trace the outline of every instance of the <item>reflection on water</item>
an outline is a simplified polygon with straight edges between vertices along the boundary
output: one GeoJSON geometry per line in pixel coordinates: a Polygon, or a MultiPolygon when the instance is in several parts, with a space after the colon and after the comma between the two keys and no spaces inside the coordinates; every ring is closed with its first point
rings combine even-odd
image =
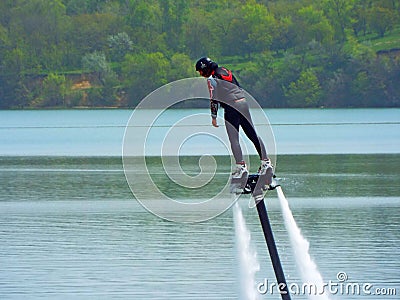
{"type": "MultiPolygon", "coordinates": [[[[117,157],[0,157],[0,201],[43,200],[82,200],[105,199],[131,199],[132,195],[126,182],[124,175],[121,158],[117,157]]],[[[276,169],[276,173],[288,197],[347,197],[399,196],[398,182],[400,181],[400,155],[392,154],[368,155],[283,155],[278,157],[276,169]]],[[[160,158],[152,157],[146,159],[148,170],[153,180],[164,194],[178,198],[206,198],[214,195],[229,179],[229,173],[231,169],[229,157],[215,157],[217,165],[216,173],[206,187],[197,189],[182,188],[167,177],[160,158]]],[[[180,160],[183,171],[187,174],[193,176],[200,172],[198,157],[185,157],[180,160]]],[[[259,163],[256,157],[251,157],[251,172],[256,172],[259,163]]],[[[146,190],[146,182],[142,188],[146,190]]],[[[139,181],[142,174],[138,174],[139,181]]]]}
{"type": "MultiPolygon", "coordinates": [[[[163,221],[149,213],[134,200],[125,179],[120,158],[106,157],[0,157],[0,294],[2,299],[32,299],[37,298],[60,299],[97,299],[101,298],[144,299],[237,299],[239,283],[231,209],[209,222],[185,225],[163,221]]],[[[291,155],[278,157],[277,172],[297,223],[310,243],[310,252],[325,280],[335,280],[337,272],[346,272],[352,282],[370,282],[376,287],[400,287],[400,196],[398,188],[400,163],[400,155],[291,155]]],[[[282,262],[289,283],[300,282],[275,192],[270,192],[267,199],[267,206],[282,262]]],[[[256,211],[248,208],[248,198],[244,196],[240,202],[256,248],[261,268],[256,275],[256,282],[274,278],[256,211]]],[[[164,191],[176,196],[194,199],[193,192],[171,186],[168,178],[162,175],[158,159],[152,157],[148,162],[155,181],[162,184],[164,191]]],[[[205,195],[214,193],[230,166],[223,157],[217,158],[218,167],[214,182],[198,194],[205,195]]],[[[185,158],[181,162],[186,173],[195,174],[199,171],[196,159],[185,158]]],[[[396,299],[396,297],[368,296],[341,296],[337,299],[396,299]]],[[[276,296],[263,295],[260,299],[268,299],[276,296]]],[[[303,295],[294,299],[307,299],[303,295]]]]}

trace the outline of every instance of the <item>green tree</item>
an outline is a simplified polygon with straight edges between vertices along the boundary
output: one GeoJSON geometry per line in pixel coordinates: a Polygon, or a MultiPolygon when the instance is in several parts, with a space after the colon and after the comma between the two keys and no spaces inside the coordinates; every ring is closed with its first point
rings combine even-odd
{"type": "Polygon", "coordinates": [[[10,24],[12,17],[11,13],[12,9],[15,5],[16,0],[4,0],[0,1],[0,24],[6,28],[7,30],[10,28],[10,24]]]}
{"type": "Polygon", "coordinates": [[[71,26],[65,41],[70,45],[71,49],[66,49],[67,57],[69,64],[75,67],[79,67],[81,64],[81,59],[84,54],[96,51],[103,51],[108,48],[107,38],[117,32],[120,32],[122,20],[113,14],[93,14],[91,15],[79,15],[71,17],[71,26]]]}
{"type": "Polygon", "coordinates": [[[266,51],[252,60],[252,62],[248,63],[245,68],[239,73],[241,86],[251,93],[263,107],[285,107],[286,101],[283,91],[282,86],[285,79],[277,75],[280,73],[280,68],[285,68],[282,66],[278,66],[271,52],[266,51]]]}
{"type": "Polygon", "coordinates": [[[64,0],[64,2],[67,8],[67,11],[68,15],[90,14],[97,13],[101,13],[104,6],[111,1],[97,0],[64,0]]]}
{"type": "Polygon", "coordinates": [[[292,18],[289,16],[285,16],[277,19],[277,23],[276,30],[271,33],[273,33],[271,47],[270,45],[271,50],[278,52],[287,50],[294,45],[294,41],[296,40],[296,34],[294,30],[290,30],[294,28],[292,18]]]}
{"type": "Polygon", "coordinates": [[[37,99],[33,101],[32,106],[61,106],[65,107],[66,103],[65,101],[67,93],[69,87],[67,83],[68,82],[65,76],[51,73],[43,80],[41,93],[37,99]]]}
{"type": "MultiPolygon", "coordinates": [[[[215,56],[237,55],[246,53],[246,50],[242,42],[247,38],[246,28],[241,24],[243,23],[242,6],[238,1],[216,1],[212,7],[210,3],[210,8],[204,12],[199,21],[201,22],[201,19],[206,18],[210,21],[203,25],[207,27],[208,35],[212,40],[212,45],[205,45],[204,47],[212,48],[203,53],[211,53],[215,56]],[[235,44],[235,48],[231,46],[235,44]]],[[[207,43],[207,39],[203,37],[201,43],[207,43]]],[[[197,35],[197,40],[202,36],[204,35],[197,35]]],[[[193,37],[195,41],[196,37],[193,37]]]]}
{"type": "Polygon", "coordinates": [[[100,84],[105,85],[106,81],[106,77],[107,79],[113,71],[112,71],[110,66],[106,59],[106,57],[104,53],[95,51],[96,52],[86,54],[82,59],[82,64],[83,68],[85,71],[96,75],[96,77],[100,84]]]}
{"type": "Polygon", "coordinates": [[[371,29],[379,34],[380,37],[383,37],[387,31],[391,30],[397,24],[398,18],[396,18],[396,15],[394,11],[390,9],[382,7],[373,7],[375,8],[369,10],[368,15],[368,22],[371,29]]]}
{"type": "Polygon", "coordinates": [[[322,92],[320,84],[318,79],[314,71],[309,69],[302,72],[299,77],[295,82],[290,83],[287,89],[285,89],[285,94],[288,98],[289,104],[294,107],[303,106],[310,107],[314,107],[318,105],[322,92]]]}
{"type": "Polygon", "coordinates": [[[66,10],[67,14],[71,16],[76,15],[89,13],[88,8],[87,0],[65,0],[66,10]]]}
{"type": "Polygon", "coordinates": [[[65,33],[66,12],[63,3],[59,0],[41,0],[23,1],[19,0],[17,5],[11,11],[10,37],[14,38],[14,44],[19,47],[29,59],[29,66],[31,69],[35,68],[54,69],[59,68],[63,51],[65,45],[63,41],[65,33]]]}
{"type": "Polygon", "coordinates": [[[168,68],[167,77],[168,82],[174,81],[180,79],[192,77],[197,76],[194,66],[193,62],[187,54],[180,53],[176,53],[174,54],[173,54],[170,60],[170,67],[168,68]]]}
{"type": "Polygon", "coordinates": [[[89,105],[98,106],[111,105],[115,104],[116,98],[117,98],[116,94],[117,90],[116,88],[119,84],[117,74],[111,69],[110,65],[107,61],[104,53],[95,51],[95,52],[86,54],[82,59],[82,65],[84,70],[89,73],[94,74],[101,86],[95,86],[89,91],[88,100],[87,100],[89,105]]]}
{"type": "Polygon", "coordinates": [[[120,84],[116,73],[112,71],[111,72],[107,72],[105,77],[103,86],[101,90],[101,94],[100,103],[101,106],[108,106],[119,105],[119,103],[117,103],[118,97],[119,88],[118,88],[120,84]]]}
{"type": "Polygon", "coordinates": [[[246,49],[247,54],[268,50],[272,43],[272,37],[275,27],[277,27],[277,23],[273,15],[269,13],[267,7],[261,4],[256,3],[256,0],[247,1],[247,2],[242,8],[242,13],[243,22],[242,26],[247,30],[245,32],[246,36],[242,42],[246,49]]]}
{"type": "Polygon", "coordinates": [[[211,13],[200,8],[191,8],[186,25],[183,32],[184,36],[185,43],[187,47],[189,55],[194,58],[196,57],[205,56],[217,57],[221,52],[221,45],[215,30],[211,30],[213,25],[203,20],[211,20],[211,13]]]}
{"type": "Polygon", "coordinates": [[[353,21],[354,19],[353,26],[353,30],[356,36],[357,36],[361,33],[365,36],[368,29],[368,10],[371,6],[372,5],[371,0],[356,0],[354,4],[354,8],[352,16],[353,21]]]}
{"type": "Polygon", "coordinates": [[[0,65],[1,67],[1,62],[3,62],[7,50],[9,50],[11,46],[11,43],[9,39],[7,29],[1,25],[0,26],[0,65]]]}
{"type": "Polygon", "coordinates": [[[155,89],[167,83],[167,72],[170,66],[169,62],[161,52],[157,52],[155,53],[131,54],[127,54],[123,63],[122,72],[124,79],[124,85],[128,92],[129,101],[128,102],[129,105],[135,105],[144,97],[155,89]]]}
{"type": "Polygon", "coordinates": [[[133,50],[133,43],[126,32],[122,32],[115,35],[113,35],[109,36],[107,40],[108,42],[109,51],[111,61],[121,62],[126,54],[133,50]]]}
{"type": "Polygon", "coordinates": [[[135,51],[138,52],[142,51],[153,52],[161,51],[165,54],[167,52],[166,41],[165,43],[166,35],[162,30],[162,22],[161,22],[163,14],[160,5],[160,1],[152,0],[125,0],[125,21],[131,31],[127,31],[133,42],[135,51]]]}
{"type": "Polygon", "coordinates": [[[299,40],[298,44],[307,44],[311,41],[314,40],[322,44],[331,45],[334,39],[334,30],[327,19],[322,11],[317,9],[311,5],[301,8],[298,12],[298,22],[293,25],[297,28],[297,37],[299,40]]]}
{"type": "Polygon", "coordinates": [[[27,58],[22,50],[18,48],[10,49],[5,51],[4,58],[0,65],[1,69],[0,80],[0,93],[1,97],[0,102],[2,107],[23,107],[27,105],[31,99],[30,94],[27,89],[25,83],[23,74],[27,64],[29,63],[27,58]]]}
{"type": "Polygon", "coordinates": [[[344,53],[349,57],[363,63],[368,64],[372,61],[376,59],[376,55],[375,51],[366,45],[362,43],[359,42],[354,36],[350,35],[348,35],[347,42],[345,46],[343,48],[344,53]]]}
{"type": "Polygon", "coordinates": [[[159,2],[162,13],[162,32],[166,32],[166,43],[168,48],[178,52],[181,51],[185,51],[183,31],[183,26],[187,21],[189,10],[189,6],[190,2],[185,0],[164,0],[159,2]]]}
{"type": "Polygon", "coordinates": [[[352,24],[354,21],[352,18],[354,7],[354,0],[324,0],[322,5],[326,14],[335,30],[335,34],[337,41],[341,42],[345,41],[346,35],[346,28],[352,28],[352,24]]]}
{"type": "Polygon", "coordinates": [[[355,71],[359,71],[357,75],[351,75],[355,79],[352,83],[351,89],[352,87],[353,96],[357,101],[353,106],[362,107],[390,107],[399,105],[399,101],[400,89],[398,83],[400,75],[400,66],[399,61],[389,57],[382,57],[378,59],[371,61],[367,64],[360,65],[360,67],[355,71]]]}

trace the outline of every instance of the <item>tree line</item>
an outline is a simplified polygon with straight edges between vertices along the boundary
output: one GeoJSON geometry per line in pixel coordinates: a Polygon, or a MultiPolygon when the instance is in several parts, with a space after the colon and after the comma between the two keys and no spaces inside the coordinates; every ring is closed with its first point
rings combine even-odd
{"type": "Polygon", "coordinates": [[[0,108],[103,106],[133,107],[149,92],[173,80],[195,76],[194,63],[200,56],[208,56],[233,70],[244,88],[248,91],[265,107],[400,107],[400,46],[400,4],[399,0],[218,0],[1,0],[0,5],[0,108]],[[373,41],[382,41],[382,45],[376,45],[373,41]]]}

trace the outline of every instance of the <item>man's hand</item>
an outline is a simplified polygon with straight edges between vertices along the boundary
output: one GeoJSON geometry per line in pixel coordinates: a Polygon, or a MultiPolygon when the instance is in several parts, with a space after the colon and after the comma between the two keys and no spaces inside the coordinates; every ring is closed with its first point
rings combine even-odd
{"type": "Polygon", "coordinates": [[[216,118],[212,118],[212,125],[215,127],[219,127],[219,125],[217,123],[217,119],[216,118]]]}

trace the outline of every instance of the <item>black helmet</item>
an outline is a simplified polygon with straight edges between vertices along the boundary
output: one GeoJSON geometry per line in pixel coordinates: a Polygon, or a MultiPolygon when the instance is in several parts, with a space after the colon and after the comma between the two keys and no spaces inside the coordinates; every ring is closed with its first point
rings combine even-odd
{"type": "Polygon", "coordinates": [[[196,63],[195,68],[196,66],[196,71],[203,71],[203,73],[211,75],[211,72],[219,66],[209,58],[207,57],[201,57],[196,63]]]}

